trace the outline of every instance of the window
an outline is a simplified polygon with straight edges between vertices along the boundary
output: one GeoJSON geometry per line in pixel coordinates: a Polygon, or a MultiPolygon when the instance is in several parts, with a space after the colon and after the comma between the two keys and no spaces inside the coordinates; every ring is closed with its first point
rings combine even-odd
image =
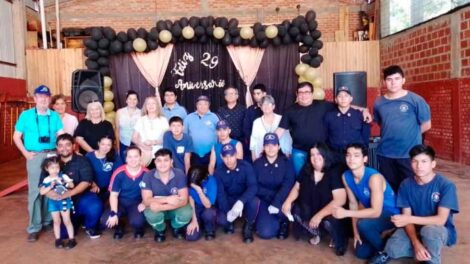
{"type": "Polygon", "coordinates": [[[381,36],[384,37],[414,26],[446,13],[456,8],[464,5],[470,3],[470,0],[383,0],[381,3],[381,36]]]}

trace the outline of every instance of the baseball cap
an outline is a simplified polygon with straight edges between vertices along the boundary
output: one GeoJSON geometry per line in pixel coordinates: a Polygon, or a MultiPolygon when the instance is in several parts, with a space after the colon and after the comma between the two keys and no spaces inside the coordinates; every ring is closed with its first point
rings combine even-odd
{"type": "Polygon", "coordinates": [[[263,145],[273,144],[274,145],[278,145],[279,143],[279,139],[277,135],[278,134],[272,133],[268,133],[264,135],[263,145]]]}
{"type": "Polygon", "coordinates": [[[349,94],[350,96],[351,94],[351,93],[350,89],[346,86],[342,86],[338,88],[336,92],[336,96],[342,91],[343,91],[349,94]]]}
{"type": "Polygon", "coordinates": [[[209,102],[210,102],[209,98],[208,97],[204,95],[200,95],[196,100],[196,103],[202,100],[209,102]]]}
{"type": "Polygon", "coordinates": [[[41,94],[51,96],[51,94],[50,90],[47,86],[43,85],[38,86],[34,91],[34,94],[41,94]]]}
{"type": "Polygon", "coordinates": [[[217,122],[216,126],[216,130],[223,129],[225,129],[230,128],[230,127],[226,120],[221,120],[217,122]]]}
{"type": "Polygon", "coordinates": [[[230,155],[231,155],[231,156],[236,154],[236,150],[235,146],[231,145],[233,144],[227,143],[222,146],[222,150],[221,153],[223,157],[230,155]]]}

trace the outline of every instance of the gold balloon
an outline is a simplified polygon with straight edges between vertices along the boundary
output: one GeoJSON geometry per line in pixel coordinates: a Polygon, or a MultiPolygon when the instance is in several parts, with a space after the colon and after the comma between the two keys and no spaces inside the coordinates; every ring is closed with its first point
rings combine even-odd
{"type": "Polygon", "coordinates": [[[318,75],[318,71],[314,68],[310,67],[306,70],[305,71],[302,76],[306,79],[313,82],[318,75]]]}
{"type": "Polygon", "coordinates": [[[250,27],[242,27],[240,31],[240,35],[242,39],[246,39],[246,40],[250,39],[254,36],[253,29],[250,27]]]}
{"type": "Polygon", "coordinates": [[[313,98],[316,100],[324,100],[325,96],[325,93],[323,89],[319,88],[314,88],[313,94],[313,98]]]}
{"type": "Polygon", "coordinates": [[[105,117],[110,119],[115,120],[116,114],[116,112],[114,111],[110,111],[112,112],[105,113],[105,117]]]}
{"type": "Polygon", "coordinates": [[[104,93],[104,101],[113,101],[114,97],[114,96],[113,92],[109,90],[105,90],[104,93]]]}
{"type": "Polygon", "coordinates": [[[105,76],[104,79],[104,85],[105,89],[108,88],[110,88],[113,82],[112,80],[109,76],[105,76]]]}
{"type": "Polygon", "coordinates": [[[147,46],[147,44],[145,40],[141,38],[136,38],[133,42],[133,47],[135,51],[140,52],[144,52],[146,50],[147,46]]]}
{"type": "Polygon", "coordinates": [[[302,63],[298,64],[295,68],[295,71],[297,75],[302,76],[305,72],[310,66],[306,64],[302,63]]]}
{"type": "Polygon", "coordinates": [[[307,82],[308,82],[308,80],[301,76],[298,78],[298,83],[307,82]]]}
{"type": "Polygon", "coordinates": [[[312,81],[312,83],[315,88],[323,88],[323,81],[322,77],[318,76],[312,81]]]}
{"type": "Polygon", "coordinates": [[[113,102],[105,101],[103,106],[105,113],[109,113],[109,112],[113,111],[114,107],[114,103],[113,102]]]}
{"type": "Polygon", "coordinates": [[[225,34],[225,30],[221,27],[216,27],[215,29],[214,27],[213,35],[215,38],[220,39],[224,38],[225,34]]]}
{"type": "Polygon", "coordinates": [[[115,118],[110,117],[106,116],[105,119],[106,120],[112,124],[114,128],[115,126],[115,118]]]}
{"type": "Polygon", "coordinates": [[[191,26],[187,26],[183,28],[182,33],[183,37],[187,39],[191,39],[193,38],[195,33],[194,34],[194,30],[191,26]]]}
{"type": "Polygon", "coordinates": [[[159,34],[159,36],[158,36],[160,41],[164,43],[169,43],[172,39],[172,35],[170,31],[166,30],[162,30],[159,34]]]}
{"type": "Polygon", "coordinates": [[[266,37],[270,38],[271,39],[275,38],[278,34],[278,28],[276,26],[272,25],[271,25],[267,27],[265,31],[266,37]]]}

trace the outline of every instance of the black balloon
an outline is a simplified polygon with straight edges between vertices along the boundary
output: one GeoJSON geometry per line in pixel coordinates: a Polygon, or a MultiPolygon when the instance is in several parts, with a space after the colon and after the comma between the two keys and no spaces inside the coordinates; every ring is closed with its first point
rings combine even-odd
{"type": "Polygon", "coordinates": [[[240,36],[237,36],[233,38],[232,41],[232,45],[236,46],[240,46],[242,42],[242,40],[240,36]]]}
{"type": "Polygon", "coordinates": [[[206,17],[202,17],[200,20],[200,25],[204,27],[205,28],[209,27],[209,19],[206,17]]]}
{"type": "Polygon", "coordinates": [[[299,53],[307,53],[310,47],[305,45],[301,45],[300,47],[299,45],[298,51],[299,49],[299,53]]]}
{"type": "Polygon", "coordinates": [[[91,38],[89,38],[85,40],[84,45],[88,48],[94,50],[96,50],[98,48],[98,44],[97,41],[96,41],[91,38]]]}
{"type": "Polygon", "coordinates": [[[236,18],[232,18],[229,20],[228,27],[231,28],[237,28],[239,23],[239,22],[236,18]]]}
{"type": "Polygon", "coordinates": [[[317,58],[321,61],[319,62],[323,62],[324,59],[322,55],[318,54],[316,58],[317,58]]]}
{"type": "Polygon", "coordinates": [[[227,46],[231,44],[231,39],[230,35],[226,33],[223,39],[222,40],[222,44],[227,46]]]}
{"type": "Polygon", "coordinates": [[[110,76],[110,71],[108,67],[101,67],[99,70],[100,73],[105,76],[110,76]]]}
{"type": "Polygon", "coordinates": [[[314,47],[318,49],[321,49],[323,46],[323,42],[319,40],[315,40],[313,44],[311,45],[314,47]]]}
{"type": "Polygon", "coordinates": [[[272,39],[272,44],[275,46],[280,46],[282,43],[281,38],[278,36],[276,36],[276,37],[272,39]]]}
{"type": "Polygon", "coordinates": [[[253,30],[255,34],[258,32],[263,30],[263,27],[261,23],[257,22],[256,22],[253,27],[253,30]]]}
{"type": "Polygon", "coordinates": [[[148,34],[148,38],[151,40],[156,41],[158,39],[159,33],[157,28],[155,27],[153,27],[148,34]]]}
{"type": "Polygon", "coordinates": [[[215,19],[213,16],[209,16],[208,19],[208,27],[212,27],[214,25],[215,19]]]}
{"type": "Polygon", "coordinates": [[[137,38],[137,31],[135,29],[131,28],[130,27],[127,31],[128,38],[129,40],[133,40],[137,38]]]}
{"type": "Polygon", "coordinates": [[[147,40],[147,48],[150,50],[154,50],[158,48],[158,45],[156,41],[151,40],[147,40]]]}
{"type": "Polygon", "coordinates": [[[301,33],[300,32],[300,31],[298,27],[294,26],[293,26],[289,28],[289,32],[290,36],[294,37],[294,38],[301,33]]]}
{"type": "Polygon", "coordinates": [[[121,42],[117,40],[113,40],[115,41],[111,42],[110,49],[111,54],[120,54],[118,53],[122,52],[122,50],[123,46],[121,42]]]}
{"type": "Polygon", "coordinates": [[[302,34],[306,34],[309,30],[308,24],[306,23],[301,23],[301,25],[299,27],[300,31],[302,34]]]}
{"type": "Polygon", "coordinates": [[[318,56],[316,57],[315,57],[311,59],[309,64],[311,64],[309,65],[315,68],[318,68],[321,64],[322,62],[318,56]]]}
{"type": "Polygon", "coordinates": [[[203,26],[196,26],[198,27],[194,28],[195,35],[198,37],[205,35],[205,30],[203,26]]]}
{"type": "Polygon", "coordinates": [[[304,36],[302,42],[306,45],[311,46],[313,44],[314,40],[312,36],[306,35],[308,36],[304,36]]]}
{"type": "Polygon", "coordinates": [[[117,34],[117,39],[122,42],[124,43],[125,42],[128,40],[128,37],[126,33],[122,31],[117,34]]]}
{"type": "Polygon", "coordinates": [[[316,15],[315,11],[311,10],[309,10],[306,14],[305,19],[309,22],[315,20],[316,16],[316,15]]]}
{"type": "Polygon", "coordinates": [[[101,38],[103,39],[99,40],[98,45],[99,48],[104,49],[108,48],[108,47],[110,43],[110,41],[106,38],[101,38]]]}
{"type": "Polygon", "coordinates": [[[207,35],[202,35],[198,38],[198,42],[204,44],[208,42],[208,38],[207,35]]]}
{"type": "Polygon", "coordinates": [[[95,61],[90,59],[86,59],[88,60],[85,60],[85,65],[86,65],[88,69],[95,70],[97,70],[99,67],[98,63],[95,61]]]}
{"type": "Polygon", "coordinates": [[[191,17],[190,17],[189,21],[189,25],[193,28],[194,28],[199,25],[199,18],[194,16],[193,16],[191,17]]]}
{"type": "Polygon", "coordinates": [[[321,36],[321,32],[318,30],[313,30],[315,31],[311,31],[311,35],[313,39],[319,39],[321,36]]]}
{"type": "Polygon", "coordinates": [[[159,20],[156,25],[156,27],[159,32],[163,30],[167,30],[167,26],[165,22],[166,21],[160,20],[159,20]]]}
{"type": "Polygon", "coordinates": [[[309,50],[309,56],[310,54],[313,58],[314,57],[318,55],[318,49],[314,47],[311,47],[309,50]]]}
{"type": "Polygon", "coordinates": [[[304,63],[309,64],[312,59],[312,57],[310,55],[306,54],[301,56],[301,61],[304,63]]]}
{"type": "Polygon", "coordinates": [[[173,24],[173,25],[171,29],[171,32],[173,36],[173,38],[172,39],[180,37],[182,33],[182,29],[180,25],[177,23],[173,24]]]}
{"type": "Polygon", "coordinates": [[[145,39],[147,38],[147,34],[148,34],[146,29],[143,28],[139,28],[137,31],[137,37],[140,38],[145,39]]]}
{"type": "Polygon", "coordinates": [[[106,57],[110,55],[108,54],[110,54],[108,49],[98,49],[98,52],[99,56],[104,56],[106,57]]]}
{"type": "Polygon", "coordinates": [[[101,29],[97,27],[96,27],[91,30],[91,36],[93,40],[98,41],[103,37],[103,35],[101,29]]]}
{"type": "Polygon", "coordinates": [[[294,18],[292,21],[292,26],[299,27],[302,22],[302,20],[297,19],[299,18],[294,18]]]}
{"type": "Polygon", "coordinates": [[[167,19],[166,21],[165,19],[166,29],[169,30],[172,28],[173,24],[173,22],[171,20],[167,19]]]}
{"type": "Polygon", "coordinates": [[[108,66],[109,64],[109,62],[108,58],[104,57],[100,57],[97,61],[97,63],[101,66],[108,66]]]}
{"type": "Polygon", "coordinates": [[[313,20],[313,21],[308,22],[308,26],[310,31],[312,31],[316,29],[318,25],[318,24],[317,22],[313,20]]]}
{"type": "Polygon", "coordinates": [[[213,35],[214,28],[213,27],[210,27],[206,28],[206,33],[208,37],[212,37],[213,35]]]}
{"type": "Polygon", "coordinates": [[[260,41],[260,43],[266,39],[266,35],[264,31],[259,31],[255,33],[255,38],[256,38],[259,43],[260,41]]]}
{"type": "Polygon", "coordinates": [[[242,39],[241,44],[243,46],[251,45],[250,44],[250,39],[242,39]]]}
{"type": "Polygon", "coordinates": [[[103,35],[109,40],[114,40],[116,37],[116,32],[110,27],[105,27],[103,31],[103,35]]]}
{"type": "Polygon", "coordinates": [[[227,29],[228,25],[228,19],[225,17],[221,17],[219,23],[218,27],[219,26],[223,28],[226,29],[227,29]]]}
{"type": "Polygon", "coordinates": [[[295,42],[302,42],[303,38],[303,35],[300,34],[298,35],[294,38],[295,40],[295,42]]]}
{"type": "Polygon", "coordinates": [[[86,51],[87,51],[85,55],[87,57],[92,60],[97,60],[100,56],[100,54],[96,51],[87,49],[86,51]]]}
{"type": "Polygon", "coordinates": [[[262,48],[267,48],[269,45],[269,41],[268,39],[264,39],[263,41],[259,43],[259,47],[262,48]]]}
{"type": "Polygon", "coordinates": [[[282,39],[283,44],[289,44],[293,41],[292,40],[289,34],[286,34],[282,39]]]}
{"type": "Polygon", "coordinates": [[[229,30],[228,30],[230,35],[233,37],[238,37],[240,34],[240,29],[239,29],[235,27],[236,28],[229,28],[229,30]]]}
{"type": "Polygon", "coordinates": [[[250,41],[249,45],[254,48],[258,47],[258,43],[256,39],[257,38],[252,38],[250,41]]]}
{"type": "Polygon", "coordinates": [[[189,25],[189,21],[188,18],[184,17],[182,17],[179,22],[179,23],[181,27],[182,28],[183,28],[189,25]]]}
{"type": "Polygon", "coordinates": [[[131,41],[129,41],[125,43],[123,47],[123,51],[126,53],[130,53],[134,51],[133,46],[133,42],[131,41]]]}
{"type": "Polygon", "coordinates": [[[277,28],[278,26],[278,36],[283,37],[286,35],[287,31],[287,30],[286,26],[282,25],[278,25],[277,28]]]}
{"type": "Polygon", "coordinates": [[[287,28],[289,28],[291,23],[289,20],[284,20],[282,23],[282,25],[286,27],[287,28]]]}

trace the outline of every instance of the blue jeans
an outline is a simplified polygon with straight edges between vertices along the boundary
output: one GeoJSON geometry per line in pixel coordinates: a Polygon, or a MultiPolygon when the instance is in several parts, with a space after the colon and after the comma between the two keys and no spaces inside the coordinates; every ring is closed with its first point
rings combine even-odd
{"type": "Polygon", "coordinates": [[[297,149],[293,148],[292,150],[291,161],[293,165],[295,171],[295,175],[298,176],[306,161],[308,153],[302,150],[297,149]]]}
{"type": "MultiPolygon", "coordinates": [[[[432,259],[426,263],[440,263],[441,257],[441,250],[444,245],[446,245],[448,237],[448,233],[447,229],[443,226],[431,225],[423,226],[419,231],[419,237],[421,238],[421,242],[431,255],[432,259]]],[[[404,229],[405,228],[400,228],[394,232],[394,233],[387,242],[385,247],[385,251],[391,258],[415,257],[414,249],[409,238],[404,229]]]]}
{"type": "Polygon", "coordinates": [[[394,225],[391,221],[392,214],[388,212],[383,211],[379,218],[375,218],[359,219],[357,222],[357,227],[359,234],[361,238],[362,244],[356,246],[355,253],[358,258],[364,259],[368,259],[375,255],[378,252],[383,250],[385,245],[385,241],[382,237],[382,233],[387,230],[393,229],[394,225]]]}

